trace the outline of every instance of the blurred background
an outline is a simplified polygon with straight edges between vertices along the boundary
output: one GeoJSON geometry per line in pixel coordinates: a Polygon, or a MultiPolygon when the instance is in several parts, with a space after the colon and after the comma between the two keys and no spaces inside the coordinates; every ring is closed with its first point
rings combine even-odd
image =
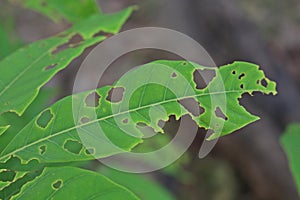
{"type": "MultiPolygon", "coordinates": [[[[291,122],[300,122],[300,54],[300,0],[254,0],[250,1],[242,0],[111,0],[99,0],[99,4],[103,13],[116,12],[130,5],[138,5],[139,9],[135,12],[123,29],[127,30],[133,28],[149,26],[157,26],[173,29],[186,34],[199,42],[208,52],[218,66],[230,63],[236,60],[247,61],[259,64],[269,78],[277,82],[279,95],[275,96],[269,96],[258,94],[250,98],[246,94],[241,101],[251,113],[260,116],[261,120],[219,140],[216,146],[209,156],[203,159],[198,159],[198,152],[205,134],[204,130],[199,129],[199,134],[187,153],[178,162],[164,170],[146,175],[156,180],[162,185],[177,199],[184,199],[233,200],[237,199],[250,200],[295,200],[299,199],[289,168],[287,160],[279,141],[280,136],[291,122]]],[[[0,1],[0,58],[4,57],[17,48],[28,43],[54,35],[70,26],[66,23],[55,24],[47,18],[33,11],[9,4],[5,1],[0,1]]],[[[156,59],[181,59],[175,55],[157,50],[142,50],[124,55],[112,64],[106,72],[99,85],[111,84],[124,73],[133,67],[156,59]]],[[[57,75],[47,86],[59,89],[57,95],[52,101],[71,94],[74,78],[78,68],[85,57],[93,48],[89,48],[83,55],[73,61],[70,67],[57,75]]],[[[173,119],[164,127],[170,132],[176,131],[178,122],[173,119]]],[[[99,163],[93,163],[90,168],[94,167],[99,163]]]]}

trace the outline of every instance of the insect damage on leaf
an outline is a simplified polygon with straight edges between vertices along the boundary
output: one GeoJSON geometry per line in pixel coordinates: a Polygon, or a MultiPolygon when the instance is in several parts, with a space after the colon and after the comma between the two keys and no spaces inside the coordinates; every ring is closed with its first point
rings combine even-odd
{"type": "Polygon", "coordinates": [[[217,68],[205,67],[191,62],[181,61],[156,61],[142,66],[126,74],[112,86],[108,86],[67,97],[49,107],[53,116],[45,128],[41,129],[35,122],[39,116],[22,129],[0,154],[0,162],[4,162],[12,156],[18,157],[24,164],[36,158],[40,163],[51,163],[87,160],[106,157],[119,153],[129,151],[143,141],[145,126],[156,132],[163,132],[161,123],[167,121],[172,114],[177,120],[187,114],[201,127],[211,131],[212,135],[207,139],[212,139],[229,134],[259,119],[258,117],[251,114],[238,102],[244,93],[252,94],[256,92],[276,94],[276,84],[265,77],[263,71],[256,65],[244,62],[237,62],[217,68]],[[214,75],[205,88],[199,90],[194,79],[195,70],[214,70],[214,75]],[[90,101],[87,105],[87,99],[91,97],[93,93],[98,106],[90,106],[90,101]],[[200,111],[196,112],[185,105],[185,101],[190,101],[200,111]],[[122,89],[118,96],[117,101],[112,101],[115,95],[113,91],[118,88],[122,89]],[[46,146],[45,151],[41,154],[40,146],[46,146]],[[73,150],[65,145],[75,146],[73,150]],[[267,84],[262,84],[263,79],[267,84]],[[92,154],[87,152],[92,149],[92,154]]]}
{"type": "Polygon", "coordinates": [[[104,40],[108,36],[104,35],[94,37],[94,35],[100,31],[111,34],[116,34],[130,15],[132,11],[131,7],[120,12],[106,15],[95,15],[76,24],[72,27],[57,36],[52,37],[44,40],[38,41],[18,50],[0,62],[0,114],[7,112],[14,112],[21,116],[36,97],[41,87],[46,83],[57,73],[68,66],[72,60],[80,55],[86,48],[104,40]]]}
{"type": "Polygon", "coordinates": [[[27,183],[22,189],[21,192],[14,196],[13,199],[32,199],[33,197],[37,197],[40,199],[120,199],[137,200],[138,198],[130,191],[124,187],[117,184],[112,181],[104,176],[97,173],[73,167],[54,167],[52,168],[45,168],[42,174],[32,181],[27,183]],[[75,192],[69,192],[71,191],[77,191],[75,192]]]}

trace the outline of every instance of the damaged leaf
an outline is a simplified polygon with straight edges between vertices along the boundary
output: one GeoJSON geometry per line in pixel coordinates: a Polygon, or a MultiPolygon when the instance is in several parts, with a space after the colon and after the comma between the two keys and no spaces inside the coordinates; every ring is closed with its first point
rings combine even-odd
{"type": "Polygon", "coordinates": [[[256,65],[244,62],[237,62],[217,68],[204,67],[194,63],[183,61],[157,61],[142,66],[126,74],[113,86],[106,86],[93,91],[85,92],[64,98],[47,109],[53,114],[46,127],[42,128],[38,126],[37,122],[41,116],[40,114],[18,133],[7,145],[0,154],[0,162],[4,162],[12,156],[20,158],[22,162],[26,163],[33,159],[37,159],[40,163],[49,163],[79,161],[105,157],[119,153],[129,151],[143,140],[144,133],[140,127],[142,125],[151,127],[156,132],[164,132],[160,125],[160,121],[167,121],[172,114],[178,119],[185,115],[189,115],[199,126],[214,133],[207,139],[212,139],[229,134],[259,119],[258,117],[251,114],[238,102],[246,92],[252,96],[255,91],[267,94],[276,94],[276,83],[266,78],[263,71],[256,65]],[[194,70],[211,70],[215,71],[215,76],[204,89],[197,89],[197,85],[193,78],[194,70]],[[196,115],[180,103],[182,100],[194,98],[204,111],[196,115]],[[96,107],[87,106],[86,99],[94,92],[100,97],[96,107]],[[115,88],[122,88],[122,95],[118,102],[111,101],[114,95],[109,98],[111,90],[115,88]],[[65,148],[68,141],[82,143],[75,153],[65,148]],[[45,151],[41,152],[40,146],[46,146],[45,151]],[[267,83],[264,85],[260,84],[263,79],[267,83]],[[92,154],[87,153],[89,149],[93,149],[92,154]],[[172,76],[176,72],[176,77],[172,76]],[[244,74],[242,78],[239,77],[244,74]]]}
{"type": "Polygon", "coordinates": [[[104,40],[108,36],[104,35],[94,37],[94,35],[100,32],[116,34],[132,12],[132,7],[118,13],[103,15],[95,15],[75,25],[74,26],[58,35],[44,40],[38,41],[18,50],[0,62],[0,114],[7,112],[14,112],[21,116],[26,109],[36,97],[41,87],[46,83],[57,73],[68,66],[72,60],[80,55],[84,50],[86,48],[104,40]],[[78,35],[82,39],[78,41],[78,35]]]}
{"type": "Polygon", "coordinates": [[[36,199],[117,199],[136,200],[138,199],[134,194],[124,187],[112,181],[104,176],[97,173],[73,167],[60,167],[58,168],[46,168],[41,175],[32,181],[27,183],[22,189],[20,193],[12,198],[16,200],[19,199],[25,200],[36,199]]]}

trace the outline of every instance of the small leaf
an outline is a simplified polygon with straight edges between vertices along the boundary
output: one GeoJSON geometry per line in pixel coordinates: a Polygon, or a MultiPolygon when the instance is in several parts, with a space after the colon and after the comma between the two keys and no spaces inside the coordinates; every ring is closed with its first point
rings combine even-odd
{"type": "Polygon", "coordinates": [[[291,124],[287,129],[281,139],[281,143],[288,157],[289,162],[292,173],[296,182],[299,194],[300,196],[300,161],[299,157],[300,153],[300,124],[291,124]]]}
{"type": "Polygon", "coordinates": [[[21,4],[26,8],[32,9],[48,17],[54,21],[56,22],[60,22],[64,19],[68,20],[70,22],[74,23],[86,18],[94,14],[100,13],[100,11],[97,5],[95,0],[54,0],[46,1],[48,0],[9,0],[12,2],[16,3],[21,4]]]}
{"type": "Polygon", "coordinates": [[[134,200],[138,199],[134,194],[124,187],[117,184],[112,181],[104,176],[97,173],[72,167],[61,167],[57,168],[46,168],[41,175],[32,181],[26,184],[22,189],[20,193],[12,198],[16,200],[19,199],[25,200],[38,199],[115,199],[134,200]]]}
{"type": "Polygon", "coordinates": [[[106,35],[94,37],[93,36],[100,31],[114,34],[118,32],[123,24],[130,15],[132,11],[132,7],[118,13],[106,15],[95,15],[75,25],[57,36],[33,43],[26,47],[20,49],[0,62],[0,114],[7,112],[14,112],[21,116],[26,109],[36,97],[41,87],[46,83],[57,73],[68,66],[71,61],[82,53],[84,49],[99,42],[104,40],[106,35]],[[82,39],[82,41],[73,41],[75,36],[79,35],[82,39]]]}

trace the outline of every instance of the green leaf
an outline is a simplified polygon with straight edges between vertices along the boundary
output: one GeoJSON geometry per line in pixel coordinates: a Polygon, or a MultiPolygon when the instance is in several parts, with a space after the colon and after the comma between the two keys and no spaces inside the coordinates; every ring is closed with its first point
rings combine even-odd
{"type": "Polygon", "coordinates": [[[296,182],[299,194],[300,196],[300,161],[299,157],[300,153],[300,124],[291,124],[287,129],[281,139],[281,143],[288,157],[289,162],[292,173],[296,182]]]}
{"type": "Polygon", "coordinates": [[[46,168],[42,174],[37,178],[27,184],[22,188],[21,193],[11,199],[18,199],[22,200],[29,199],[83,199],[115,199],[134,200],[138,199],[134,194],[122,186],[117,184],[105,177],[97,173],[76,168],[72,167],[62,167],[58,168],[46,168]]]}
{"type": "MultiPolygon", "coordinates": [[[[23,172],[22,171],[18,172],[10,171],[6,171],[14,173],[14,176],[12,181],[2,182],[2,188],[0,188],[0,199],[7,200],[11,199],[12,196],[19,193],[21,189],[22,186],[28,182],[31,181],[39,175],[40,175],[41,171],[37,171],[23,172]]],[[[1,181],[0,184],[1,186],[1,181]]]]}
{"type": "Polygon", "coordinates": [[[144,174],[133,174],[117,171],[110,168],[105,167],[100,169],[99,172],[104,175],[116,182],[124,186],[129,189],[133,192],[139,197],[144,200],[151,200],[155,199],[164,200],[169,200],[176,199],[172,194],[161,185],[154,180],[144,174]]]}
{"type": "Polygon", "coordinates": [[[11,126],[7,125],[5,126],[1,126],[0,129],[0,136],[11,126]]]}
{"type": "Polygon", "coordinates": [[[0,45],[0,60],[22,46],[23,45],[21,40],[16,33],[15,20],[14,18],[7,13],[5,12],[1,12],[0,17],[0,45]]]}
{"type": "Polygon", "coordinates": [[[217,68],[204,67],[190,62],[180,61],[157,61],[142,66],[126,74],[113,86],[107,86],[100,88],[95,91],[85,92],[64,98],[38,115],[11,140],[0,154],[0,162],[4,162],[12,156],[19,157],[24,164],[35,158],[42,163],[67,162],[106,157],[118,153],[129,151],[138,144],[142,142],[143,131],[139,128],[138,124],[145,124],[157,132],[164,132],[159,125],[159,120],[167,121],[172,114],[178,119],[184,115],[188,115],[201,127],[215,131],[209,139],[215,138],[229,134],[260,118],[251,114],[239,104],[239,99],[246,93],[260,92],[268,94],[276,94],[276,84],[265,77],[263,71],[256,65],[243,62],[237,62],[217,68]],[[217,74],[205,88],[199,90],[193,79],[194,73],[199,70],[203,71],[208,70],[217,74]],[[181,100],[193,99],[205,110],[198,115],[183,106],[181,100]],[[122,100],[118,102],[111,102],[108,97],[112,89],[124,89],[122,100]],[[87,100],[93,92],[101,98],[95,106],[88,105],[87,100]],[[79,150],[75,153],[66,148],[66,143],[77,143],[79,150]],[[216,111],[219,107],[225,117],[220,116],[216,111]],[[222,96],[226,97],[226,102],[222,96]]]}
{"type": "Polygon", "coordinates": [[[0,127],[3,127],[2,134],[0,142],[0,151],[2,151],[4,147],[5,149],[6,144],[10,142],[13,137],[24,127],[37,115],[49,105],[49,99],[55,95],[55,89],[45,88],[41,90],[36,98],[23,114],[22,116],[18,116],[14,113],[5,113],[1,115],[0,116],[0,127]],[[13,124],[11,125],[6,125],[8,124],[13,124]]]}
{"type": "Polygon", "coordinates": [[[94,14],[99,14],[100,12],[95,0],[54,0],[46,1],[48,0],[11,0],[9,1],[15,2],[21,4],[26,8],[34,10],[48,17],[53,20],[53,21],[58,22],[62,21],[64,19],[68,20],[70,22],[75,23],[89,17],[90,16],[94,14]]]}
{"type": "Polygon", "coordinates": [[[84,49],[99,42],[104,40],[107,36],[95,36],[96,33],[102,32],[115,34],[119,31],[121,27],[132,12],[132,7],[118,13],[106,15],[96,15],[75,25],[57,36],[36,42],[24,48],[20,49],[0,62],[0,114],[8,111],[16,113],[21,116],[26,109],[38,94],[40,88],[46,83],[58,72],[68,66],[71,61],[82,53],[84,49]]]}

